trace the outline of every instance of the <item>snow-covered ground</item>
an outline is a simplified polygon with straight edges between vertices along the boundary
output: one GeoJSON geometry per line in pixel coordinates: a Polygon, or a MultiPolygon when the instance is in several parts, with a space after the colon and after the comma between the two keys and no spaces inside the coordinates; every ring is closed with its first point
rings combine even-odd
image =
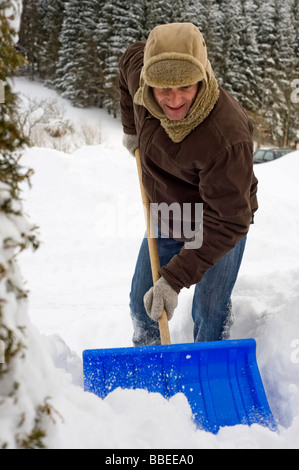
{"type": "MultiPolygon", "coordinates": [[[[135,161],[121,145],[122,133],[120,122],[111,118],[104,110],[76,110],[66,103],[66,112],[69,119],[101,126],[101,144],[84,146],[69,154],[54,149],[33,147],[25,151],[21,164],[34,169],[32,188],[24,187],[24,207],[31,220],[39,226],[41,246],[37,253],[25,252],[18,259],[29,293],[28,311],[32,325],[32,348],[29,354],[34,367],[35,360],[43,369],[42,388],[58,413],[45,441],[49,448],[106,448],[113,449],[167,448],[171,449],[228,448],[299,448],[299,203],[299,151],[273,162],[254,167],[259,181],[259,210],[249,234],[245,256],[233,296],[234,324],[231,329],[231,338],[255,338],[257,342],[257,358],[268,399],[279,428],[277,434],[259,425],[222,428],[216,436],[194,428],[189,407],[184,396],[177,395],[167,401],[162,396],[141,391],[115,390],[104,401],[82,390],[82,351],[86,349],[131,346],[132,329],[128,305],[131,278],[144,229],[144,224],[135,161]]],[[[192,289],[180,293],[179,305],[170,324],[172,343],[192,342],[192,327],[190,313],[192,294],[192,289]]],[[[15,87],[30,96],[57,96],[54,92],[19,78],[15,87]]],[[[35,387],[28,385],[28,394],[35,387]]],[[[26,377],[29,383],[34,375],[26,377]]]]}

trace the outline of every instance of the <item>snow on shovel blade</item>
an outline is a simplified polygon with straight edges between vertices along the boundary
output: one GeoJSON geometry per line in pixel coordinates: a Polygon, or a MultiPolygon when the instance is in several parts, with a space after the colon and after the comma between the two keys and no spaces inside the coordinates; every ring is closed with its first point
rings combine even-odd
{"type": "Polygon", "coordinates": [[[104,398],[115,389],[119,387],[123,389],[145,389],[150,392],[160,392],[165,398],[169,398],[177,393],[182,393],[186,396],[192,411],[194,421],[197,427],[216,434],[221,427],[242,424],[249,425],[256,423],[266,426],[273,430],[277,428],[267,400],[256,359],[256,344],[253,339],[237,340],[156,346],[85,350],[83,356],[84,390],[104,398]]]}

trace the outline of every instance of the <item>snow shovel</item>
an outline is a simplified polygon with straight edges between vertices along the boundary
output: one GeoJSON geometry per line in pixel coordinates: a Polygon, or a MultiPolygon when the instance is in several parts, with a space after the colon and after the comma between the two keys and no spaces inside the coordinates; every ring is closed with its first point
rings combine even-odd
{"type": "MultiPolygon", "coordinates": [[[[233,340],[185,344],[170,344],[170,336],[166,311],[162,313],[159,325],[161,340],[161,345],[155,346],[134,347],[111,349],[96,349],[83,351],[84,390],[95,394],[104,399],[109,393],[118,388],[125,389],[145,389],[149,392],[160,392],[164,398],[169,398],[178,393],[183,393],[188,401],[196,427],[216,434],[221,427],[241,424],[248,425],[259,423],[275,431],[276,425],[267,400],[256,359],[256,344],[253,339],[233,340]]],[[[144,204],[153,279],[154,284],[159,277],[159,262],[156,239],[149,236],[152,232],[149,201],[142,184],[142,172],[138,149],[136,157],[143,204],[144,204]]]]}

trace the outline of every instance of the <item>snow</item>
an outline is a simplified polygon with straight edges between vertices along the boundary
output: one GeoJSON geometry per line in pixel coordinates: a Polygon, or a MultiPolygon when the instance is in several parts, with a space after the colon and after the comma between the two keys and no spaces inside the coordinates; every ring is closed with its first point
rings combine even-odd
{"type": "MultiPolygon", "coordinates": [[[[194,428],[187,400],[181,393],[166,401],[161,395],[140,390],[115,390],[104,401],[82,389],[82,351],[86,349],[131,346],[132,330],[128,302],[131,278],[144,229],[144,224],[135,161],[121,145],[122,133],[120,122],[100,110],[77,110],[66,102],[68,118],[101,125],[101,144],[79,148],[71,154],[47,148],[32,147],[26,150],[22,159],[23,166],[33,168],[32,189],[24,186],[23,205],[32,222],[38,225],[42,244],[36,253],[25,251],[18,259],[29,292],[28,313],[30,320],[29,343],[24,370],[20,371],[23,390],[21,395],[24,407],[31,397],[46,397],[56,411],[53,416],[55,421],[48,426],[45,441],[48,448],[148,449],[299,448],[299,252],[298,235],[299,229],[298,188],[299,152],[294,152],[274,162],[254,166],[259,182],[259,210],[250,231],[243,263],[233,295],[233,309],[235,320],[230,332],[230,338],[255,338],[257,342],[257,359],[269,402],[278,425],[278,433],[258,425],[227,427],[215,435],[194,428]]],[[[192,288],[180,294],[178,307],[170,324],[172,343],[192,342],[191,306],[192,288]]],[[[15,87],[26,93],[44,96],[55,92],[19,78],[15,87]]],[[[1,417],[0,439],[10,441],[13,426],[8,408],[6,415],[1,417]]]]}

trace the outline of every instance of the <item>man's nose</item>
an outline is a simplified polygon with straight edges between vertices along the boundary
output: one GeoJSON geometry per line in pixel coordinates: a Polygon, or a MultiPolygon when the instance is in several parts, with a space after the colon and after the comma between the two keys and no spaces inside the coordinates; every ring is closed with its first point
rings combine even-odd
{"type": "Polygon", "coordinates": [[[171,90],[169,97],[169,105],[174,108],[181,106],[182,104],[180,91],[174,88],[174,89],[171,90]]]}

